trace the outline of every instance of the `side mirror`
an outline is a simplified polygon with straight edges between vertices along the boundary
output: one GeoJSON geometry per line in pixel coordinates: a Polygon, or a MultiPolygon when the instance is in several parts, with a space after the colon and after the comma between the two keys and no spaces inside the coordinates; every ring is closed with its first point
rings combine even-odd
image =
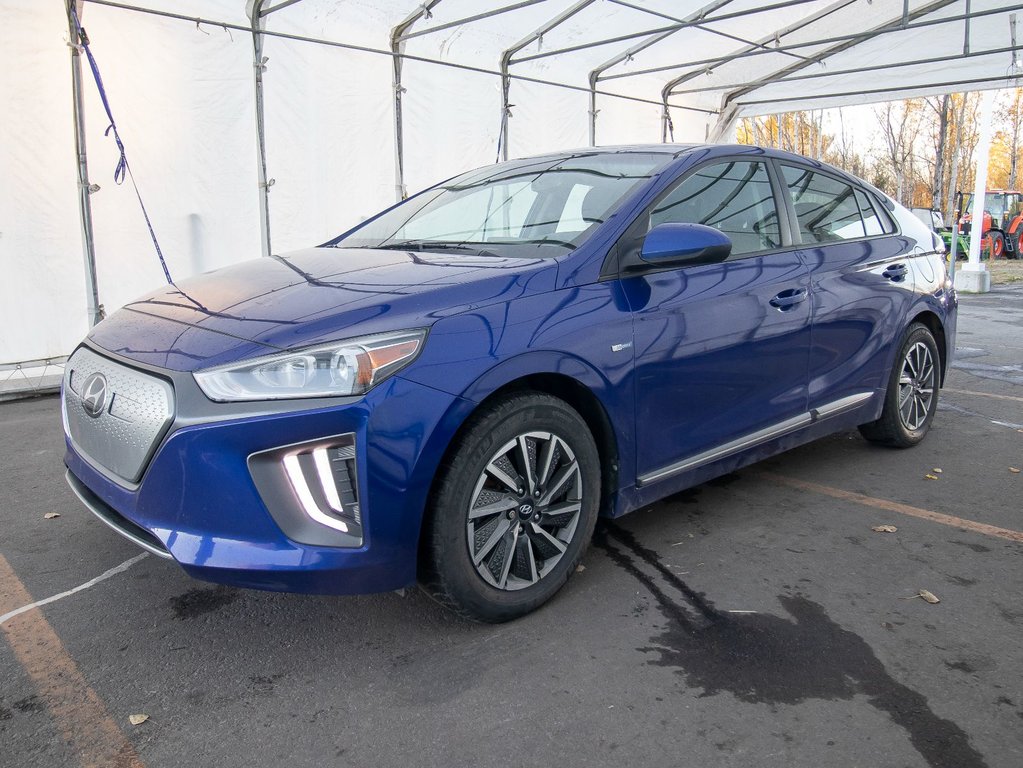
{"type": "Polygon", "coordinates": [[[730,238],[719,230],[704,225],[689,223],[664,223],[655,226],[646,234],[639,257],[646,263],[659,266],[667,266],[702,263],[712,263],[722,261],[731,253],[732,245],[730,238]]]}

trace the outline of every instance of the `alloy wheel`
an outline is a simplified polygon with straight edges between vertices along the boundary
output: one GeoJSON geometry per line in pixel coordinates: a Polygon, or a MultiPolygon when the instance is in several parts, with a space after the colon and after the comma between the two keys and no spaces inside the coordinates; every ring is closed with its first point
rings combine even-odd
{"type": "Polygon", "coordinates": [[[467,538],[471,560],[479,575],[491,586],[503,590],[519,590],[533,585],[549,574],[563,557],[576,532],[582,507],[582,474],[574,453],[564,439],[550,432],[532,431],[519,435],[506,443],[491,457],[475,485],[467,513],[467,538]]]}
{"type": "Polygon", "coordinates": [[[933,401],[936,382],[936,367],[930,350],[924,342],[916,342],[907,351],[903,361],[899,382],[899,394],[898,407],[901,422],[908,431],[915,431],[921,428],[926,421],[933,401]]]}

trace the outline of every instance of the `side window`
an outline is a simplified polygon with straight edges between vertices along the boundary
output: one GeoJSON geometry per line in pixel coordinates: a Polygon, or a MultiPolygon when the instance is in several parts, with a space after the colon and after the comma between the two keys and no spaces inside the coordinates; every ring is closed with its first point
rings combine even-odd
{"type": "Polygon", "coordinates": [[[829,176],[798,167],[785,165],[782,169],[785,182],[789,189],[798,223],[800,237],[803,243],[822,243],[863,237],[867,234],[853,187],[829,176]]]}
{"type": "Polygon", "coordinates": [[[864,192],[857,189],[855,193],[867,236],[871,236],[880,235],[885,233],[885,228],[874,207],[864,192]]]}
{"type": "Polygon", "coordinates": [[[730,161],[704,167],[687,177],[654,206],[650,213],[649,228],[664,223],[696,223],[713,227],[728,235],[733,243],[732,256],[747,255],[779,247],[781,239],[778,213],[766,166],[762,162],[730,161]]]}

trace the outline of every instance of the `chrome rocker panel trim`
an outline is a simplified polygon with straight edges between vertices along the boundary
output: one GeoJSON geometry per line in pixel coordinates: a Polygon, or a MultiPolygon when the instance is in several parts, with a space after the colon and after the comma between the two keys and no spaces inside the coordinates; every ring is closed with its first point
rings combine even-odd
{"type": "Polygon", "coordinates": [[[767,427],[643,475],[637,479],[636,487],[643,487],[743,451],[765,442],[781,437],[822,420],[841,414],[861,405],[873,396],[874,392],[861,392],[840,399],[813,409],[808,412],[767,427]]]}

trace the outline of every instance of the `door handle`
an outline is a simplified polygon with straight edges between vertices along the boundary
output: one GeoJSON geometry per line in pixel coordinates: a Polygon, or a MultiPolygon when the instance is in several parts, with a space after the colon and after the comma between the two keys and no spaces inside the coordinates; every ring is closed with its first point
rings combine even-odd
{"type": "Polygon", "coordinates": [[[888,266],[882,273],[883,276],[892,281],[898,282],[905,278],[908,272],[908,269],[905,264],[898,263],[888,266]]]}
{"type": "Polygon", "coordinates": [[[794,289],[787,289],[779,293],[769,301],[770,304],[781,311],[787,311],[803,301],[807,298],[808,293],[806,288],[796,288],[794,289]]]}

